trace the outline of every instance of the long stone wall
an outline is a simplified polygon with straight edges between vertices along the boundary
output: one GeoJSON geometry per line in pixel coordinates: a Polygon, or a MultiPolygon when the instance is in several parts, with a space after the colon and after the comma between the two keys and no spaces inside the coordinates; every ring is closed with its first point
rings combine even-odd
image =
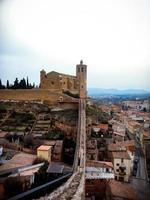
{"type": "Polygon", "coordinates": [[[60,101],[64,102],[62,101],[68,102],[72,102],[76,101],[75,99],[69,96],[62,93],[58,90],[40,89],[19,89],[15,90],[7,89],[3,89],[5,90],[0,90],[0,100],[15,100],[32,101],[44,101],[49,104],[56,104],[60,102],[60,101]]]}

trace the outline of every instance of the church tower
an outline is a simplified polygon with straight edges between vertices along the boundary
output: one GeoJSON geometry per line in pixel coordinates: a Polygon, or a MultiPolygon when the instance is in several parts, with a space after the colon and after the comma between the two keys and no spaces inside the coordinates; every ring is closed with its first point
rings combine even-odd
{"type": "Polygon", "coordinates": [[[86,98],[87,96],[87,67],[84,63],[83,65],[83,61],[81,59],[80,64],[76,65],[76,75],[79,82],[79,94],[80,98],[86,98]]]}
{"type": "Polygon", "coordinates": [[[41,70],[40,73],[40,88],[44,89],[45,87],[45,80],[46,74],[45,70],[41,70]]]}

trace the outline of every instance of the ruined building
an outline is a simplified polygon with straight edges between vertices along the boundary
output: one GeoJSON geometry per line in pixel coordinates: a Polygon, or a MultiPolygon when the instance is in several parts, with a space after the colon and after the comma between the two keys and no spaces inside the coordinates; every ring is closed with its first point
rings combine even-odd
{"type": "Polygon", "coordinates": [[[76,76],[68,75],[69,74],[64,74],[53,71],[47,73],[43,70],[41,71],[40,78],[40,88],[43,89],[50,89],[56,91],[64,92],[68,91],[74,94],[79,94],[80,98],[86,98],[87,92],[86,80],[87,78],[87,66],[83,64],[83,62],[81,59],[80,64],[76,65],[76,76]]]}

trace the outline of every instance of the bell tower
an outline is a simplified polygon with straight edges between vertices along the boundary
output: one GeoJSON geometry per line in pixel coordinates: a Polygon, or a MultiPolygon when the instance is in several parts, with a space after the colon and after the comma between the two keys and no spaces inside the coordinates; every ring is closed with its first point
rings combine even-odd
{"type": "Polygon", "coordinates": [[[43,88],[41,89],[45,88],[45,81],[46,73],[44,69],[40,71],[40,88],[43,88]]]}
{"type": "Polygon", "coordinates": [[[76,74],[79,84],[79,94],[80,98],[84,98],[83,99],[87,97],[87,65],[83,64],[83,62],[81,59],[80,64],[76,65],[76,74]]]}

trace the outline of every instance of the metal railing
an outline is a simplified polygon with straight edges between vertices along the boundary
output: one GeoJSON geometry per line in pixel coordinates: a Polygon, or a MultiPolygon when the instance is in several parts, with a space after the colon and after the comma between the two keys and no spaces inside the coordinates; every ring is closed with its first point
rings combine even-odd
{"type": "Polygon", "coordinates": [[[43,195],[49,193],[49,191],[54,189],[67,179],[71,177],[72,173],[69,173],[59,178],[44,184],[37,187],[29,190],[23,193],[17,195],[8,199],[9,200],[18,200],[23,199],[21,200],[25,199],[24,200],[28,199],[28,200],[30,199],[37,198],[41,196],[45,196],[43,195]]]}

